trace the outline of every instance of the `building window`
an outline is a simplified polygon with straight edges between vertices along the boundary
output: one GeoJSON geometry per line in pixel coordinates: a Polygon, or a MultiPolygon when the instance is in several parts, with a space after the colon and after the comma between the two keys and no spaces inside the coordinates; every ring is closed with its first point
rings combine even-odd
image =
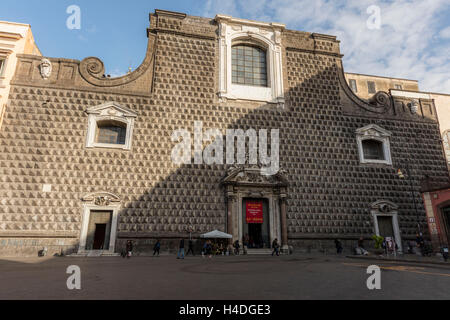
{"type": "Polygon", "coordinates": [[[394,84],[394,88],[398,90],[402,90],[402,85],[398,84],[394,84]]]}
{"type": "Polygon", "coordinates": [[[240,19],[218,14],[215,19],[219,26],[219,86],[218,97],[220,102],[225,102],[229,100],[246,100],[277,104],[280,107],[284,107],[283,68],[282,33],[286,26],[276,23],[266,23],[240,19]]]}
{"type": "Polygon", "coordinates": [[[115,144],[124,145],[126,136],[126,124],[121,122],[113,121],[98,121],[97,124],[97,129],[96,140],[95,138],[96,143],[115,144]]]}
{"type": "Polygon", "coordinates": [[[353,92],[357,93],[357,87],[356,80],[352,79],[350,79],[349,82],[351,88],[353,92]]]}
{"type": "Polygon", "coordinates": [[[89,148],[114,148],[130,150],[131,148],[132,136],[134,125],[134,121],[137,116],[137,114],[130,109],[122,106],[114,102],[110,102],[87,109],[88,119],[88,125],[86,147],[89,148]]]}
{"type": "Polygon", "coordinates": [[[381,141],[370,139],[366,139],[362,141],[362,143],[364,158],[370,160],[384,160],[383,144],[381,141]]]}
{"type": "Polygon", "coordinates": [[[266,54],[265,50],[254,46],[242,45],[236,45],[232,47],[232,83],[246,85],[267,86],[266,54]]]}
{"type": "Polygon", "coordinates": [[[369,81],[367,82],[368,88],[368,92],[369,94],[373,94],[376,93],[376,89],[375,82],[371,81],[369,81]]]}
{"type": "Polygon", "coordinates": [[[367,164],[365,163],[381,164],[392,165],[391,155],[390,150],[390,141],[391,133],[388,131],[376,125],[372,124],[356,130],[356,134],[359,157],[360,163],[367,164]]]}

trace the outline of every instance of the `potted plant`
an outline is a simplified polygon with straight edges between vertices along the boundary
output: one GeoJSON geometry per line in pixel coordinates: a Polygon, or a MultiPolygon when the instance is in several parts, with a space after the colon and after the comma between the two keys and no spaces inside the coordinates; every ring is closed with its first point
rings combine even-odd
{"type": "Polygon", "coordinates": [[[384,237],[376,235],[374,235],[370,238],[375,242],[374,248],[375,246],[375,253],[378,254],[383,254],[384,252],[383,246],[382,246],[384,239],[384,237]]]}

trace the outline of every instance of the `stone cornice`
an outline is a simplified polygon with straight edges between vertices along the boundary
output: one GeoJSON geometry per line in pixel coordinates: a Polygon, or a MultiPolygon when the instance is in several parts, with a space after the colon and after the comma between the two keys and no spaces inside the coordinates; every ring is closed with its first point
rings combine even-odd
{"type": "Polygon", "coordinates": [[[225,22],[228,24],[235,24],[239,25],[256,26],[254,27],[273,29],[284,30],[286,25],[279,23],[272,22],[270,23],[257,21],[244,19],[236,18],[233,17],[228,15],[219,14],[213,19],[219,23],[221,22],[225,22]]]}

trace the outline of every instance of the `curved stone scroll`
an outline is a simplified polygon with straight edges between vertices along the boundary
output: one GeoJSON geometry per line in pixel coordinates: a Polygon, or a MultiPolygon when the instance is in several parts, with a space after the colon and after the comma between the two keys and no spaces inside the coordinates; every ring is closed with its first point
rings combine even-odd
{"type": "Polygon", "coordinates": [[[339,72],[338,70],[340,85],[342,90],[346,97],[355,104],[359,107],[369,112],[380,114],[383,114],[392,109],[393,104],[391,95],[387,93],[382,91],[378,91],[371,99],[367,100],[362,99],[355,95],[354,93],[348,85],[346,80],[342,64],[342,60],[339,59],[338,64],[339,72]]]}
{"type": "Polygon", "coordinates": [[[123,85],[133,81],[137,79],[144,74],[144,72],[152,65],[154,58],[155,46],[155,35],[149,33],[149,40],[145,58],[141,65],[134,71],[122,76],[114,78],[105,78],[104,75],[105,70],[103,62],[98,57],[87,57],[80,62],[79,69],[82,78],[92,85],[103,87],[111,87],[123,85]]]}

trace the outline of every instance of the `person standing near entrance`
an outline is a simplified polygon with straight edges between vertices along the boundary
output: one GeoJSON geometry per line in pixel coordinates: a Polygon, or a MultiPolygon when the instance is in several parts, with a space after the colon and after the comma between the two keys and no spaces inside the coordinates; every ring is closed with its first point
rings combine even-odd
{"type": "Polygon", "coordinates": [[[279,247],[277,238],[275,238],[272,243],[273,253],[272,251],[272,255],[273,257],[274,253],[278,256],[279,256],[279,247]]]}
{"type": "Polygon", "coordinates": [[[360,254],[364,255],[368,255],[368,251],[365,249],[364,244],[364,238],[362,237],[360,237],[357,243],[357,249],[360,253],[360,254]]]}
{"type": "Polygon", "coordinates": [[[416,238],[417,248],[418,246],[423,257],[425,254],[424,250],[425,244],[425,242],[421,232],[416,234],[416,238]]]}
{"type": "Polygon", "coordinates": [[[246,235],[243,238],[243,254],[245,255],[247,254],[247,250],[249,245],[249,238],[248,234],[244,234],[246,235]]]}
{"type": "Polygon", "coordinates": [[[193,241],[191,240],[189,240],[188,245],[188,252],[187,250],[186,256],[191,252],[194,257],[195,255],[193,249],[193,241]]]}
{"type": "Polygon", "coordinates": [[[183,237],[180,241],[178,254],[177,255],[177,259],[180,259],[181,256],[181,259],[184,259],[185,252],[184,251],[184,240],[183,237]]]}
{"type": "Polygon", "coordinates": [[[127,258],[130,258],[132,254],[133,246],[132,241],[130,240],[128,240],[126,246],[126,252],[127,258]]]}
{"type": "Polygon", "coordinates": [[[154,256],[156,252],[158,257],[160,253],[160,240],[158,239],[154,246],[154,250],[153,255],[154,256]]]}

